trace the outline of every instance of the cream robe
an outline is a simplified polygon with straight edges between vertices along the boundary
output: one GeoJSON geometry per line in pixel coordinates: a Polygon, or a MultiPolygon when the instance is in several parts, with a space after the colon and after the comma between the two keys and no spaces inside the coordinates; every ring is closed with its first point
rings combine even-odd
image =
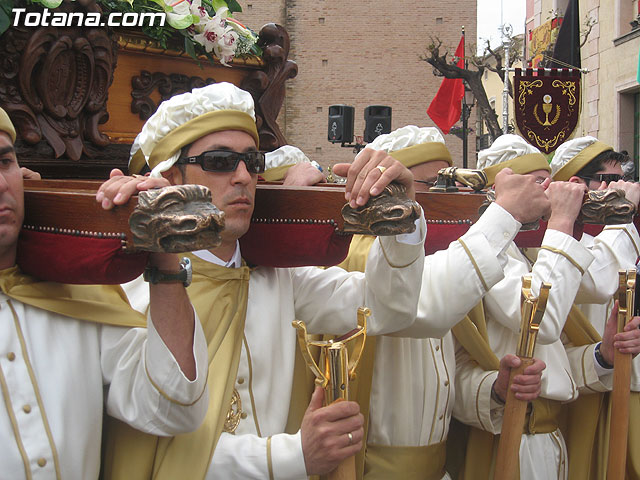
{"type": "Polygon", "coordinates": [[[454,399],[455,358],[453,340],[450,330],[482,297],[485,292],[504,277],[503,268],[508,261],[505,252],[521,226],[510,214],[496,204],[492,204],[481,217],[460,240],[452,242],[448,249],[426,256],[417,319],[413,326],[398,333],[398,335],[429,335],[436,338],[415,339],[384,336],[377,339],[370,405],[368,444],[402,446],[423,446],[436,444],[446,440],[454,399]]]}
{"type": "MultiPolygon", "coordinates": [[[[275,479],[307,479],[300,434],[284,434],[289,410],[293,377],[295,350],[298,346],[292,321],[298,319],[304,321],[310,333],[344,334],[357,326],[357,307],[364,305],[372,309],[368,322],[368,332],[372,334],[386,333],[409,326],[415,320],[419,290],[407,286],[420,285],[424,259],[425,220],[421,217],[416,233],[400,238],[387,237],[375,242],[370,254],[366,273],[348,273],[336,266],[325,270],[313,267],[281,268],[258,267],[251,271],[243,345],[235,388],[239,394],[245,415],[234,434],[223,433],[219,439],[206,479],[268,479],[270,468],[275,479]]],[[[144,303],[144,294],[134,283],[124,286],[132,304],[141,308],[144,303]]],[[[199,258],[225,265],[217,258],[198,253],[199,258]]]]}
{"type": "MultiPolygon", "coordinates": [[[[635,269],[635,263],[640,254],[640,237],[634,224],[628,224],[619,226],[608,226],[596,237],[586,234],[582,236],[581,243],[588,248],[592,248],[599,243],[603,243],[609,250],[613,258],[613,267],[617,272],[613,280],[614,294],[618,284],[617,269],[635,269]]],[[[603,369],[595,360],[594,353],[595,345],[568,348],[568,354],[571,361],[576,381],[582,393],[588,393],[593,391],[602,392],[611,390],[613,379],[612,370],[603,369]]],[[[601,336],[615,299],[610,296],[606,303],[598,304],[579,304],[578,306],[601,336]]],[[[640,356],[636,356],[632,362],[631,390],[636,392],[640,391],[640,356]]],[[[611,278],[610,272],[606,278],[611,278]]]]}
{"type": "MultiPolygon", "coordinates": [[[[498,358],[516,350],[521,317],[520,312],[521,277],[532,271],[534,292],[538,294],[541,281],[549,282],[552,286],[540,330],[535,356],[545,362],[547,367],[543,373],[541,397],[564,402],[577,398],[577,388],[571,376],[571,368],[560,335],[570,308],[583,279],[583,272],[587,272],[585,284],[587,290],[598,289],[597,278],[586,271],[594,261],[594,254],[570,236],[557,231],[547,230],[534,267],[513,243],[508,250],[509,261],[505,271],[505,278],[493,287],[484,298],[489,343],[498,358]]],[[[454,409],[454,416],[464,422],[495,434],[500,433],[502,417],[491,402],[491,388],[498,372],[485,372],[469,359],[466,352],[460,351],[457,357],[456,388],[459,392],[454,409]]],[[[559,432],[549,434],[523,435],[520,451],[520,470],[522,479],[566,478],[566,448],[559,432]]],[[[610,260],[605,255],[600,254],[598,268],[610,260]]]]}
{"type": "Polygon", "coordinates": [[[2,393],[0,413],[0,477],[15,479],[28,478],[56,478],[84,480],[99,477],[103,407],[111,415],[141,430],[158,435],[172,435],[196,429],[204,417],[208,403],[206,389],[207,367],[207,347],[201,328],[195,328],[193,356],[196,360],[197,377],[193,382],[187,379],[149,320],[147,329],[118,327],[76,320],[29,306],[0,294],[0,386],[2,393]],[[15,318],[8,303],[15,308],[15,318]],[[180,404],[194,404],[187,408],[180,404]]]}

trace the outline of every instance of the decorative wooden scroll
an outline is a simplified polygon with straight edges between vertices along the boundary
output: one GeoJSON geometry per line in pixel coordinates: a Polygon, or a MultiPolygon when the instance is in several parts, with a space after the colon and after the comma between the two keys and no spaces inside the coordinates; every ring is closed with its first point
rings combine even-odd
{"type": "Polygon", "coordinates": [[[152,97],[154,92],[157,90],[162,101],[166,100],[175,95],[191,91],[195,88],[200,88],[217,82],[212,78],[208,78],[204,79],[199,76],[188,76],[180,73],[150,72],[146,70],[142,70],[139,75],[133,77],[132,80],[131,96],[133,99],[131,103],[131,112],[138,115],[141,120],[146,121],[157,110],[158,106],[152,97]]]}
{"type": "MultiPolygon", "coordinates": [[[[297,65],[288,58],[290,43],[288,33],[280,25],[266,24],[260,32],[258,41],[264,52],[263,57],[234,58],[231,68],[211,64],[204,56],[198,63],[177,47],[164,49],[139,32],[108,28],[46,27],[41,28],[11,27],[0,38],[0,107],[5,108],[16,127],[19,136],[15,146],[21,165],[39,172],[45,178],[107,178],[112,167],[126,170],[131,144],[147,118],[154,113],[160,102],[174,95],[211,83],[225,81],[233,83],[250,92],[254,98],[261,150],[273,150],[287,143],[276,121],[284,99],[286,81],[297,75],[297,65]]],[[[94,0],[80,1],[65,0],[55,11],[80,12],[101,12],[100,6],[94,0]]]]}
{"type": "MultiPolygon", "coordinates": [[[[98,126],[108,118],[106,104],[108,90],[112,82],[117,56],[117,47],[110,29],[103,28],[11,27],[0,38],[0,57],[2,61],[0,72],[0,104],[8,113],[17,128],[19,138],[15,146],[22,164],[46,173],[41,166],[77,165],[82,157],[84,165],[98,165],[101,160],[93,159],[95,152],[109,145],[110,139],[100,131],[98,126]]],[[[65,2],[58,9],[63,11],[100,12],[99,7],[93,2],[65,2]]]]}

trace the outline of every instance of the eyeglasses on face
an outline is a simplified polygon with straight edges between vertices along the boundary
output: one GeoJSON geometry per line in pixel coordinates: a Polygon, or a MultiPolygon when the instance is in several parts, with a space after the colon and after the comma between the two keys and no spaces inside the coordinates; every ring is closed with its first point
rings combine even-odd
{"type": "Polygon", "coordinates": [[[623,175],[617,174],[595,174],[591,176],[583,176],[579,177],[588,182],[595,181],[600,183],[604,181],[607,184],[618,181],[623,179],[623,175]]]}
{"type": "Polygon", "coordinates": [[[259,151],[237,152],[225,150],[213,150],[207,151],[195,156],[180,158],[177,163],[182,164],[199,164],[204,171],[219,172],[231,172],[235,171],[240,161],[244,162],[249,173],[259,174],[265,172],[265,153],[259,151]]]}

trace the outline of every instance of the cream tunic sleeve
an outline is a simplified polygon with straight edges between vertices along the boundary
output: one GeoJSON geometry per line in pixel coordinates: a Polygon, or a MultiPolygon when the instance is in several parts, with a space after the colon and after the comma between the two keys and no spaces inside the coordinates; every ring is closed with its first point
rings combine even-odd
{"type": "Polygon", "coordinates": [[[446,250],[440,251],[426,257],[424,268],[416,321],[411,327],[393,333],[394,336],[421,338],[441,338],[477,304],[488,290],[504,278],[503,269],[507,263],[506,251],[521,226],[506,210],[494,203],[485,212],[476,223],[459,239],[451,243],[446,250]]]}
{"type": "MultiPolygon", "coordinates": [[[[593,255],[582,245],[572,237],[561,232],[547,229],[537,259],[531,269],[533,293],[539,295],[541,282],[549,282],[551,287],[544,316],[542,320],[538,337],[538,344],[550,344],[559,340],[568,314],[574,300],[583,275],[593,260],[593,255]]],[[[520,327],[521,315],[520,311],[521,283],[521,276],[529,272],[521,267],[528,262],[513,243],[509,253],[522,261],[510,262],[505,272],[505,278],[494,286],[484,298],[485,307],[493,319],[517,335],[520,327]]]]}
{"type": "Polygon", "coordinates": [[[595,259],[586,271],[583,277],[575,299],[576,304],[606,304],[615,293],[618,285],[618,269],[633,269],[640,253],[640,239],[634,224],[606,226],[601,233],[594,238],[584,234],[580,242],[588,248],[595,259]]]}
{"type": "Polygon", "coordinates": [[[156,435],[173,435],[189,432],[197,429],[205,416],[208,403],[208,392],[206,386],[208,366],[208,357],[206,341],[198,318],[194,311],[195,325],[193,339],[193,354],[196,364],[196,378],[192,381],[186,378],[174,357],[157,332],[149,314],[147,322],[147,329],[124,329],[106,326],[102,328],[101,339],[101,360],[104,382],[109,385],[106,397],[107,413],[126,422],[138,429],[156,435]]]}

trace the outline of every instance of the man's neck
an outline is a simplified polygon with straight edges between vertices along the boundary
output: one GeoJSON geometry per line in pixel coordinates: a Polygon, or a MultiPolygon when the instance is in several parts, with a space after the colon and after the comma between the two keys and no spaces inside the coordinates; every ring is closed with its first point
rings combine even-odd
{"type": "Polygon", "coordinates": [[[223,242],[220,246],[215,248],[209,249],[210,252],[221,260],[225,262],[229,262],[232,258],[236,250],[237,246],[237,243],[234,239],[233,243],[227,243],[223,242]]]}
{"type": "Polygon", "coordinates": [[[0,270],[3,270],[12,267],[16,265],[16,247],[5,250],[0,250],[0,270]]]}

